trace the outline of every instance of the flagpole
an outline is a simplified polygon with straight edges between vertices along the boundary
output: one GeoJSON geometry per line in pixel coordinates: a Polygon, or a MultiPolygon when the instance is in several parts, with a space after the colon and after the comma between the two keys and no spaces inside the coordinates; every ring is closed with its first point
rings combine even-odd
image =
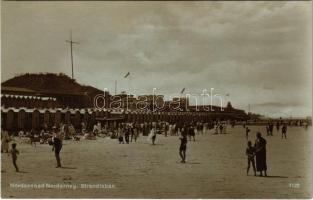
{"type": "Polygon", "coordinates": [[[131,94],[131,76],[129,76],[128,81],[129,79],[128,83],[129,81],[128,86],[129,84],[129,94],[131,94]]]}
{"type": "Polygon", "coordinates": [[[74,79],[74,71],[73,56],[73,44],[79,44],[78,42],[74,42],[72,39],[72,29],[70,32],[70,40],[66,40],[66,42],[70,44],[71,61],[71,67],[72,75],[72,79],[74,79]]]}
{"type": "Polygon", "coordinates": [[[115,96],[117,92],[117,81],[115,79],[115,96]]]}

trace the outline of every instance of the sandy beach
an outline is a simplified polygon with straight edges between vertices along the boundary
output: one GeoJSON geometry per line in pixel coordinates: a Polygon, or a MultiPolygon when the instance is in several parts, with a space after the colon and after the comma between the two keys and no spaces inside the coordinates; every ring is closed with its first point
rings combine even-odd
{"type": "Polygon", "coordinates": [[[214,135],[212,129],[209,134],[201,135],[196,135],[196,142],[187,142],[187,164],[180,163],[178,152],[180,142],[177,136],[171,136],[157,135],[157,145],[154,146],[142,135],[136,143],[126,144],[118,144],[118,140],[106,138],[98,138],[97,140],[65,141],[61,153],[61,157],[64,168],[55,168],[56,162],[51,146],[37,144],[36,148],[29,144],[21,143],[20,139],[16,138],[17,148],[20,152],[17,162],[22,172],[16,173],[11,162],[11,157],[2,153],[1,186],[3,198],[253,198],[312,198],[312,138],[311,127],[307,130],[300,127],[288,127],[288,139],[281,139],[281,133],[274,130],[274,136],[265,136],[265,127],[255,126],[250,126],[250,140],[254,143],[256,131],[260,130],[267,141],[267,153],[268,177],[254,177],[251,168],[250,176],[245,175],[247,162],[245,154],[246,143],[245,132],[241,125],[234,128],[227,127],[228,134],[214,135]],[[43,188],[35,188],[29,184],[43,185],[43,188]],[[65,186],[69,188],[51,188],[53,185],[65,186]],[[22,188],[22,183],[26,186],[31,188],[22,188]]]}

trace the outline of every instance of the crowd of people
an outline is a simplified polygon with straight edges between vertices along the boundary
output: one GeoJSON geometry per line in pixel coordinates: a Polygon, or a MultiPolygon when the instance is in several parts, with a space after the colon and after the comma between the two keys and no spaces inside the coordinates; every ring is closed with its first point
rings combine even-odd
{"type": "MultiPolygon", "coordinates": [[[[227,134],[227,123],[234,127],[236,123],[234,121],[228,122],[223,121],[195,122],[194,121],[186,123],[171,123],[163,121],[159,121],[157,122],[133,123],[120,123],[114,128],[105,124],[104,125],[99,122],[94,125],[92,129],[88,131],[86,123],[81,123],[81,130],[77,131],[72,124],[67,124],[61,123],[57,126],[53,126],[50,130],[45,123],[41,131],[32,130],[28,131],[19,131],[17,135],[21,138],[28,138],[29,143],[35,147],[37,142],[51,145],[55,155],[57,166],[56,164],[57,169],[62,167],[61,162],[60,153],[62,149],[63,140],[71,139],[77,141],[81,139],[95,139],[98,137],[109,137],[113,139],[117,139],[118,144],[125,144],[136,143],[140,136],[146,136],[153,146],[154,144],[155,146],[158,135],[164,135],[164,137],[173,136],[178,136],[180,141],[179,154],[182,163],[186,163],[187,140],[196,142],[196,135],[207,134],[212,130],[212,134],[227,134]]],[[[247,173],[248,175],[252,164],[254,175],[256,175],[256,171],[260,172],[260,176],[267,175],[266,152],[266,141],[262,136],[260,132],[256,132],[256,140],[253,146],[251,141],[247,141],[247,146],[246,153],[248,162],[247,173]]],[[[9,144],[12,140],[10,134],[6,131],[1,131],[1,152],[11,153],[12,157],[13,165],[18,173],[19,169],[16,162],[18,153],[16,142],[11,145],[11,149],[9,152],[9,144]]],[[[277,122],[276,125],[277,133],[281,130],[282,138],[287,139],[287,123],[277,122]]],[[[273,136],[274,123],[269,121],[265,127],[267,136],[273,136]]],[[[247,124],[243,123],[244,132],[247,140],[249,139],[249,134],[251,131],[247,124]]]]}
{"type": "MultiPolygon", "coordinates": [[[[195,141],[195,134],[206,134],[209,130],[214,128],[214,124],[211,122],[203,123],[205,122],[178,123],[170,123],[163,121],[157,121],[159,122],[131,123],[119,123],[116,128],[109,127],[107,124],[103,125],[99,122],[94,125],[91,131],[87,131],[87,125],[83,122],[79,131],[76,131],[73,125],[62,123],[49,129],[45,123],[41,130],[30,130],[26,131],[22,130],[18,131],[14,136],[18,136],[21,140],[26,139],[26,142],[35,147],[37,142],[41,144],[47,144],[51,145],[54,152],[57,163],[56,168],[62,168],[60,154],[62,148],[63,140],[67,140],[71,139],[79,142],[81,138],[89,140],[95,139],[98,137],[109,137],[113,139],[118,139],[118,144],[128,144],[134,142],[136,142],[140,135],[147,136],[149,140],[151,140],[152,145],[155,145],[157,135],[172,136],[180,136],[185,137],[189,136],[189,140],[195,141]]],[[[9,151],[9,143],[13,140],[8,131],[3,130],[1,132],[1,152],[10,153],[12,154],[13,164],[18,172],[19,171],[16,163],[18,151],[16,142],[12,144],[11,151],[9,151]]],[[[181,160],[185,161],[185,157],[181,160]]]]}
{"type": "MultiPolygon", "coordinates": [[[[276,124],[276,129],[278,133],[280,130],[281,127],[282,129],[282,138],[285,137],[286,139],[287,124],[288,123],[284,122],[277,121],[276,124]]],[[[266,126],[266,130],[267,136],[273,136],[274,124],[274,122],[268,122],[266,126]]],[[[307,128],[307,126],[309,125],[305,125],[306,130],[307,128]]],[[[302,123],[300,123],[301,125],[302,127],[302,123]]]]}

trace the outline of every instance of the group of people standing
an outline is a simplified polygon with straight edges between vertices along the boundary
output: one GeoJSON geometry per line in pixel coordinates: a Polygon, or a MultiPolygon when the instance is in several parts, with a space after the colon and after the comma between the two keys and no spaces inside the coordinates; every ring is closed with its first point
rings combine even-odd
{"type": "Polygon", "coordinates": [[[117,129],[117,135],[119,142],[119,144],[124,144],[126,141],[126,144],[128,144],[133,141],[136,142],[138,137],[139,137],[140,127],[139,128],[138,124],[124,123],[120,123],[117,129]]]}
{"type": "MultiPolygon", "coordinates": [[[[276,123],[276,129],[278,133],[280,130],[280,126],[281,128],[281,136],[283,140],[283,138],[287,139],[287,123],[278,121],[276,123]]],[[[274,123],[272,122],[268,122],[266,126],[267,137],[268,136],[273,136],[274,123]]]]}
{"type": "MultiPolygon", "coordinates": [[[[216,124],[215,127],[215,133],[213,134],[226,134],[227,132],[227,126],[226,122],[220,122],[216,124]]],[[[232,124],[232,127],[234,127],[234,124],[232,124]]]]}
{"type": "Polygon", "coordinates": [[[266,153],[266,144],[267,144],[266,140],[262,137],[260,132],[257,132],[256,136],[256,140],[254,146],[252,146],[252,142],[250,141],[248,141],[246,151],[247,159],[248,163],[247,170],[247,175],[249,174],[249,170],[251,165],[252,165],[255,177],[256,175],[256,171],[260,172],[260,176],[263,176],[263,171],[264,173],[264,175],[267,176],[267,172],[266,153]]]}
{"type": "MultiPolygon", "coordinates": [[[[17,165],[17,157],[19,153],[19,150],[17,149],[17,145],[14,141],[11,145],[11,149],[9,151],[9,144],[11,140],[11,138],[8,133],[7,131],[1,131],[1,153],[10,153],[12,157],[12,163],[16,170],[16,172],[19,172],[19,169],[17,165]]],[[[64,132],[61,131],[57,129],[58,128],[54,126],[52,129],[51,134],[52,132],[52,138],[49,138],[48,143],[53,146],[52,151],[54,151],[56,160],[57,162],[57,166],[55,167],[59,168],[63,166],[61,166],[60,152],[62,148],[62,145],[64,137],[64,132]]],[[[31,142],[32,144],[32,140],[31,138],[31,142]]],[[[33,136],[29,137],[32,138],[32,137],[33,136]]]]}
{"type": "Polygon", "coordinates": [[[160,122],[142,123],[143,124],[135,123],[120,123],[117,129],[113,131],[113,137],[115,134],[118,139],[120,145],[125,143],[128,144],[133,141],[136,142],[139,135],[146,135],[151,140],[153,145],[155,144],[156,138],[158,134],[162,134],[166,137],[169,135],[173,136],[177,136],[184,135],[189,136],[189,140],[193,139],[195,142],[195,137],[196,133],[201,134],[207,133],[213,127],[206,123],[199,122],[183,123],[177,123],[171,124],[167,122],[159,121],[160,122]]]}
{"type": "MultiPolygon", "coordinates": [[[[267,144],[266,140],[262,137],[260,132],[257,132],[256,136],[256,140],[254,146],[252,146],[252,142],[248,141],[247,144],[246,152],[248,164],[247,169],[247,175],[249,174],[249,170],[251,165],[252,165],[255,177],[256,175],[256,171],[260,172],[260,176],[263,176],[263,171],[265,176],[267,176],[267,172],[266,153],[266,144],[267,144]]],[[[277,132],[279,132],[281,126],[281,137],[287,139],[287,123],[280,122],[276,122],[276,128],[277,132]]],[[[272,122],[268,122],[266,126],[265,125],[267,136],[273,136],[274,123],[272,122]]],[[[245,126],[246,138],[248,140],[250,130],[249,127],[245,126]]]]}

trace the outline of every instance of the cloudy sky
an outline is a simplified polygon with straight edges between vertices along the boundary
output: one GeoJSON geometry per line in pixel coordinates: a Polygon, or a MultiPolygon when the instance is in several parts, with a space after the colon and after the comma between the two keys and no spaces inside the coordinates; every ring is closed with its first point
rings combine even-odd
{"type": "Polygon", "coordinates": [[[71,74],[69,45],[65,42],[69,37],[72,28],[74,40],[80,43],[74,46],[75,79],[80,83],[91,85],[101,89],[107,88],[114,94],[114,81],[117,80],[118,92],[125,90],[138,95],[152,93],[153,88],[157,88],[157,92],[167,95],[179,93],[185,86],[186,93],[199,94],[204,89],[214,88],[214,92],[222,95],[229,94],[225,100],[232,102],[233,106],[247,110],[250,103],[251,111],[271,116],[304,116],[311,115],[312,77],[312,2],[205,2],[40,2],[16,2],[2,1],[2,64],[1,77],[3,81],[25,72],[50,72],[71,74]],[[128,71],[132,74],[127,78],[122,78],[128,71]]]}

